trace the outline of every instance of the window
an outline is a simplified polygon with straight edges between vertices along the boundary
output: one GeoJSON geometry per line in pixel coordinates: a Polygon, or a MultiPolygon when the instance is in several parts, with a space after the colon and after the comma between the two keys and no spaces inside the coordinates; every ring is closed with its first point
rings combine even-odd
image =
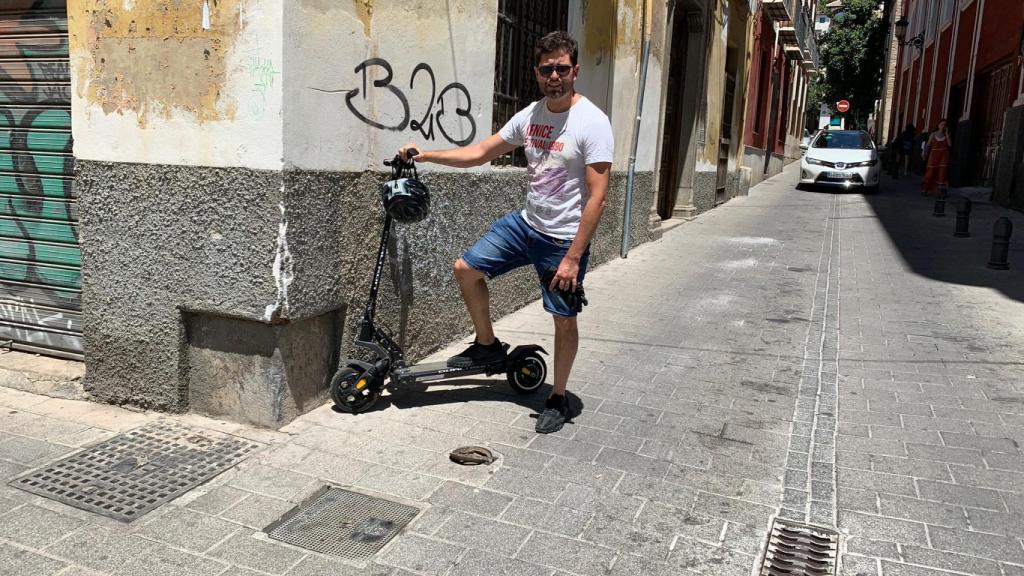
{"type": "MultiPolygon", "coordinates": [[[[541,97],[533,71],[533,50],[537,39],[552,31],[568,29],[568,0],[499,0],[496,46],[493,116],[493,132],[498,132],[511,117],[527,104],[541,97]]],[[[521,148],[496,159],[492,164],[502,166],[526,166],[525,155],[521,148]]]]}
{"type": "MultiPolygon", "coordinates": [[[[771,64],[770,59],[770,50],[762,50],[759,68],[759,74],[757,100],[753,131],[758,134],[765,132],[765,99],[768,95],[768,76],[771,64]]],[[[766,142],[761,145],[768,147],[766,142]]]]}
{"type": "Polygon", "coordinates": [[[941,23],[946,24],[952,21],[954,12],[954,8],[958,0],[943,0],[942,18],[941,23]]]}
{"type": "Polygon", "coordinates": [[[811,146],[812,148],[825,149],[861,149],[868,150],[872,148],[871,140],[867,133],[860,131],[824,131],[815,139],[811,146]]]}
{"type": "Polygon", "coordinates": [[[926,31],[925,37],[927,42],[933,40],[935,33],[934,27],[936,12],[939,7],[937,2],[927,2],[927,8],[925,12],[925,21],[923,22],[923,26],[926,31]]]}

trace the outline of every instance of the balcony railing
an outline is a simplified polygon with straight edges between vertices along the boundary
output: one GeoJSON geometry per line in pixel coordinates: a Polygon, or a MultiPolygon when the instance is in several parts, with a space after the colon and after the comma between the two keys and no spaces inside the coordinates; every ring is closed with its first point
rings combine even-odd
{"type": "Polygon", "coordinates": [[[817,46],[814,28],[810,15],[801,4],[798,8],[794,20],[793,33],[795,36],[795,43],[801,51],[803,64],[806,69],[811,70],[817,70],[819,63],[819,54],[817,46]]]}
{"type": "Polygon", "coordinates": [[[798,8],[798,0],[763,0],[762,7],[766,14],[774,21],[784,23],[792,21],[795,14],[798,8]]]}
{"type": "Polygon", "coordinates": [[[819,69],[819,53],[816,34],[811,14],[805,10],[801,9],[800,29],[798,32],[799,36],[802,40],[801,46],[804,52],[804,66],[810,70],[815,71],[819,69]]]}
{"type": "Polygon", "coordinates": [[[806,70],[817,71],[819,64],[819,54],[816,42],[813,24],[809,12],[804,9],[803,2],[799,0],[763,0],[762,6],[769,17],[780,23],[778,35],[788,58],[801,61],[806,70]]]}

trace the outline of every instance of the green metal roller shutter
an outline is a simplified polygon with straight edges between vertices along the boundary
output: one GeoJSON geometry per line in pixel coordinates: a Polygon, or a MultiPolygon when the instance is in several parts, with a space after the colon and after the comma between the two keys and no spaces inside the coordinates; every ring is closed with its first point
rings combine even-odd
{"type": "Polygon", "coordinates": [[[0,342],[10,342],[13,348],[72,358],[82,358],[80,289],[81,283],[77,200],[73,186],[73,167],[70,100],[70,74],[66,0],[3,0],[0,4],[0,342]]]}

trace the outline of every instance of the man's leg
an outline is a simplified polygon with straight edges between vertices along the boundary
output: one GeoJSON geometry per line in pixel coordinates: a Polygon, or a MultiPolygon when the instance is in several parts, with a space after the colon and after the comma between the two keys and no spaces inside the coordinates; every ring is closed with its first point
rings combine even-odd
{"type": "Polygon", "coordinates": [[[454,269],[455,276],[459,285],[463,298],[475,328],[477,342],[484,345],[488,345],[494,342],[494,334],[489,312],[489,291],[484,274],[468,265],[461,257],[455,262],[454,269]]]}
{"type": "Polygon", "coordinates": [[[578,348],[579,337],[576,317],[553,316],[555,328],[554,373],[554,379],[552,395],[565,395],[568,380],[578,348]]]}
{"type": "Polygon", "coordinates": [[[537,416],[536,431],[543,434],[554,433],[561,429],[571,416],[571,407],[566,392],[569,375],[578,349],[578,337],[577,322],[575,317],[566,317],[553,314],[555,329],[554,364],[554,380],[552,392],[545,402],[544,410],[537,416]]]}

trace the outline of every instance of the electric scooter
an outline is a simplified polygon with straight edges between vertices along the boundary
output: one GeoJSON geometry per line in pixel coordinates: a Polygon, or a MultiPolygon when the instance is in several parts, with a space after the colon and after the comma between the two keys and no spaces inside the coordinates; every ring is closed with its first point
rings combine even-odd
{"type": "MultiPolygon", "coordinates": [[[[330,390],[332,399],[339,410],[354,414],[367,411],[378,401],[388,380],[392,386],[397,386],[484,374],[489,375],[505,373],[508,383],[516,393],[531,394],[541,388],[547,375],[547,365],[540,353],[548,354],[540,345],[520,345],[509,351],[509,345],[505,342],[506,357],[504,361],[490,364],[466,367],[450,367],[444,362],[407,365],[400,346],[384,331],[374,323],[377,297],[386,260],[387,244],[395,218],[385,209],[385,219],[367,304],[354,341],[356,347],[367,350],[374,356],[371,360],[347,359],[331,379],[330,390]]],[[[409,160],[397,157],[383,164],[392,168],[392,182],[410,175],[415,176],[415,166],[411,159],[418,152],[409,150],[409,160]]]]}

